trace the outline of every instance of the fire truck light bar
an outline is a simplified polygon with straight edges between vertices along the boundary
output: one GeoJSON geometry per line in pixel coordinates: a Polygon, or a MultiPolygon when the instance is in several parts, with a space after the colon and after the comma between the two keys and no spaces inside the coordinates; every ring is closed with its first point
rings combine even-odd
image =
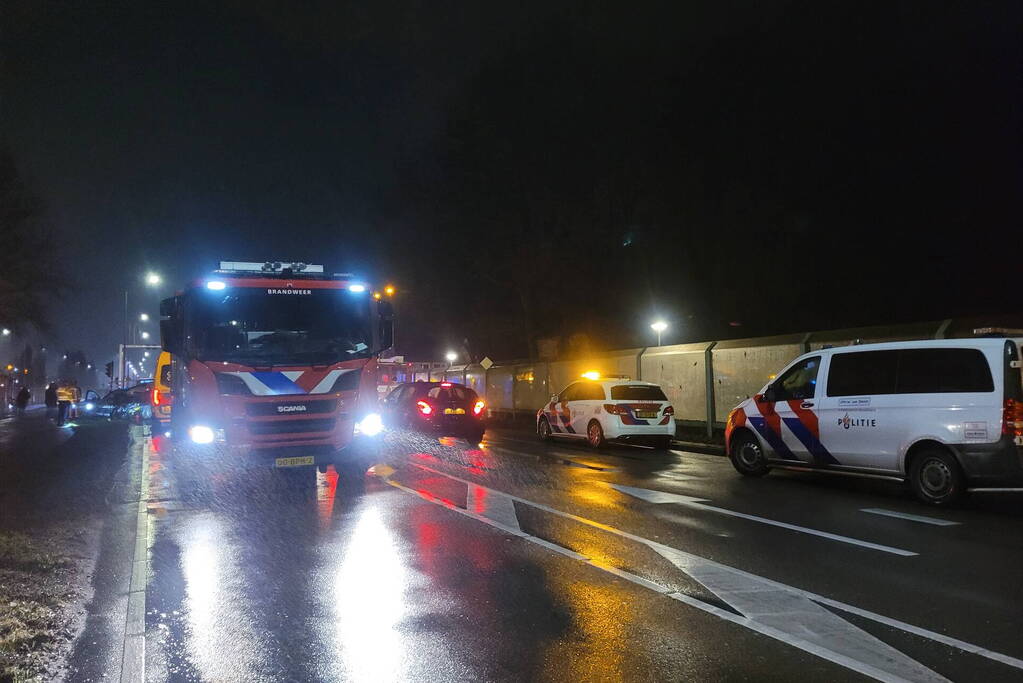
{"type": "Polygon", "coordinates": [[[286,262],[233,262],[221,261],[219,270],[223,272],[271,273],[281,272],[285,269],[289,269],[296,273],[323,273],[324,269],[323,265],[308,264],[299,262],[290,263],[286,262]]]}

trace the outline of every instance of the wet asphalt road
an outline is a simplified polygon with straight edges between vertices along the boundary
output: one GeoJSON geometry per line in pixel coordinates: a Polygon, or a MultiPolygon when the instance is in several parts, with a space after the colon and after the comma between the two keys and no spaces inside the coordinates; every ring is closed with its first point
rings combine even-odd
{"type": "Polygon", "coordinates": [[[526,432],[491,430],[482,444],[406,433],[388,433],[383,461],[363,475],[343,472],[236,470],[218,475],[208,495],[194,496],[168,444],[143,440],[142,508],[136,586],[137,639],[125,649],[125,675],[156,681],[453,680],[1023,680],[1023,499],[977,496],[957,510],[934,510],[918,505],[895,484],[776,472],[761,480],[741,479],[721,457],[616,446],[598,453],[567,443],[539,444],[526,432]]]}

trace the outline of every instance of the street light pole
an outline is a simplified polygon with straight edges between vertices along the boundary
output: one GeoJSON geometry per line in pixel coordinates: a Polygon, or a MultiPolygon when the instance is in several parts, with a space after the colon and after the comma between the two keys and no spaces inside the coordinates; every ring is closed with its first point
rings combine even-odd
{"type": "Polygon", "coordinates": [[[657,333],[657,346],[660,347],[661,345],[661,336],[663,332],[667,329],[668,325],[665,321],[661,320],[657,320],[649,326],[657,333]]]}

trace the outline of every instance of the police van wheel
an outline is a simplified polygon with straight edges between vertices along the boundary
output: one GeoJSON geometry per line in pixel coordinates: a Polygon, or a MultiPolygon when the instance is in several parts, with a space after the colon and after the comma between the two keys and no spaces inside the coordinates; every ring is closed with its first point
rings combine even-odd
{"type": "Polygon", "coordinates": [[[928,449],[919,453],[912,461],[909,474],[909,483],[914,493],[919,500],[925,503],[938,506],[950,504],[960,498],[964,490],[964,478],[957,462],[950,453],[937,449],[928,449]]]}
{"type": "Polygon", "coordinates": [[[741,475],[758,477],[766,474],[770,469],[766,456],[761,445],[751,434],[743,432],[734,437],[731,442],[729,457],[734,467],[741,475]]]}
{"type": "Polygon", "coordinates": [[[546,417],[541,417],[538,422],[537,429],[538,438],[542,441],[547,441],[551,440],[552,430],[549,422],[546,417]]]}
{"type": "Polygon", "coordinates": [[[587,443],[593,448],[597,449],[603,447],[606,443],[602,427],[598,421],[592,419],[587,428],[587,443]]]}

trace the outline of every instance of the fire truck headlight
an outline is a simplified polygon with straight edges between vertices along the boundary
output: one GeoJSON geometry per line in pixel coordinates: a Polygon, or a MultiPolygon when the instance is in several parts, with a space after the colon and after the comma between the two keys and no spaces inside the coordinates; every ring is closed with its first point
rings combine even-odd
{"type": "Polygon", "coordinates": [[[355,424],[354,430],[355,434],[360,434],[366,436],[372,437],[377,435],[383,431],[383,423],[380,415],[376,413],[371,413],[355,424]]]}
{"type": "Polygon", "coordinates": [[[194,443],[201,444],[208,444],[213,442],[215,437],[214,431],[210,427],[202,425],[194,425],[189,430],[189,436],[194,443]]]}

